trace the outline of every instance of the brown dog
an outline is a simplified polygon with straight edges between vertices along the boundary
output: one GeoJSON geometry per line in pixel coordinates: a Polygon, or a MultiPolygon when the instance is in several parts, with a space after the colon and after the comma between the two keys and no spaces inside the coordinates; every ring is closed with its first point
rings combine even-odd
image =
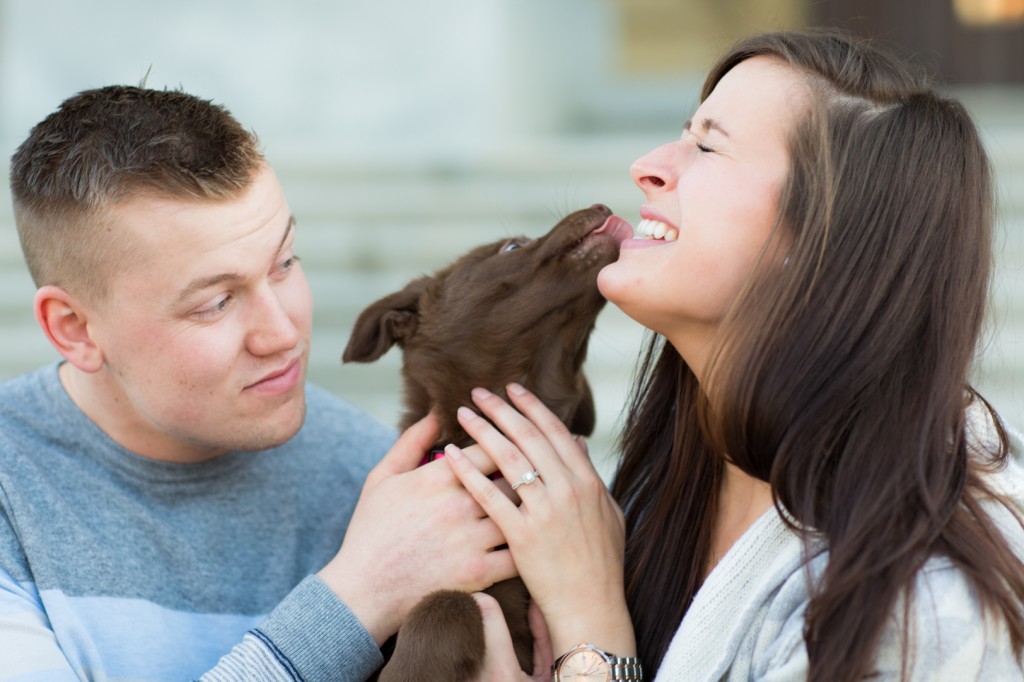
{"type": "MultiPolygon", "coordinates": [[[[478,247],[435,275],[418,278],[401,290],[374,303],[359,316],[342,360],[370,363],[396,343],[403,349],[404,413],[399,427],[404,429],[434,409],[441,421],[439,448],[450,442],[465,447],[470,441],[455,418],[457,407],[470,404],[470,390],[479,385],[503,396],[506,385],[515,381],[531,389],[575,434],[591,435],[595,424],[594,400],[582,370],[590,333],[605,302],[596,287],[597,271],[617,258],[620,241],[632,235],[632,229],[602,204],[568,215],[546,235],[536,240],[519,237],[478,247]]],[[[426,596],[407,618],[400,631],[393,655],[380,673],[379,682],[456,681],[472,679],[481,668],[484,646],[482,620],[474,600],[468,594],[446,591],[426,596]]],[[[532,642],[527,621],[528,595],[519,579],[499,583],[487,591],[500,601],[523,669],[532,673],[532,642]]]]}

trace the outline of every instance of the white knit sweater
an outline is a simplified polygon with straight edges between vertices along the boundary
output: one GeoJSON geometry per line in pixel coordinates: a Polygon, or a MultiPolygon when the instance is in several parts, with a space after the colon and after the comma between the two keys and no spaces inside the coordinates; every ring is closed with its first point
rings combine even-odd
{"type": "MultiPolygon", "coordinates": [[[[804,613],[809,601],[808,580],[820,575],[829,555],[820,548],[811,552],[812,557],[806,568],[800,538],[784,524],[774,507],[755,522],[717,565],[699,591],[671,643],[656,677],[657,682],[680,681],[756,680],[770,682],[806,680],[809,662],[803,636],[804,613]]],[[[1024,681],[1024,670],[1012,654],[1006,625],[983,618],[982,608],[965,578],[946,558],[935,558],[926,563],[917,579],[911,614],[910,679],[917,681],[1024,681]]],[[[902,621],[893,615],[875,662],[879,675],[872,680],[899,680],[902,666],[902,621]]],[[[993,476],[992,484],[1024,508],[1024,457],[1019,436],[1011,434],[1011,461],[1006,469],[993,476]]],[[[1024,530],[1004,508],[993,505],[990,511],[1019,553],[1024,558],[1024,530]]],[[[902,603],[892,613],[903,614],[902,603]]]]}

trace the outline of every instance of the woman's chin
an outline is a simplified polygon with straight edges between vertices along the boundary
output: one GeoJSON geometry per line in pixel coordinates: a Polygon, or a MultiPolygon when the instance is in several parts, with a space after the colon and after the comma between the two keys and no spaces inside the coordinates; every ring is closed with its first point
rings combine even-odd
{"type": "Polygon", "coordinates": [[[619,262],[615,261],[603,267],[599,272],[597,276],[597,285],[599,291],[605,299],[614,304],[618,305],[619,295],[622,291],[619,262]]]}

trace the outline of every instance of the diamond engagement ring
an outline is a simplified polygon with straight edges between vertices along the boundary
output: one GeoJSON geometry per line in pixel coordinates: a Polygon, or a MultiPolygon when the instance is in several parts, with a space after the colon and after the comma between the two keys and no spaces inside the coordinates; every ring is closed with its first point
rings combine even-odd
{"type": "Polygon", "coordinates": [[[511,486],[511,490],[515,490],[522,485],[529,485],[540,478],[540,473],[536,470],[534,470],[525,472],[520,480],[511,486]]]}

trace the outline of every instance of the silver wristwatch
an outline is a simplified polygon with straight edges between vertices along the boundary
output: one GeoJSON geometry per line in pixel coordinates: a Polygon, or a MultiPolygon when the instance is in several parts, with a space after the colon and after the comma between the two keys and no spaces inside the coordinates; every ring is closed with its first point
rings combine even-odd
{"type": "Polygon", "coordinates": [[[639,682],[643,680],[642,665],[637,657],[619,657],[604,651],[593,644],[581,643],[571,649],[556,660],[552,666],[553,682],[639,682]]]}

